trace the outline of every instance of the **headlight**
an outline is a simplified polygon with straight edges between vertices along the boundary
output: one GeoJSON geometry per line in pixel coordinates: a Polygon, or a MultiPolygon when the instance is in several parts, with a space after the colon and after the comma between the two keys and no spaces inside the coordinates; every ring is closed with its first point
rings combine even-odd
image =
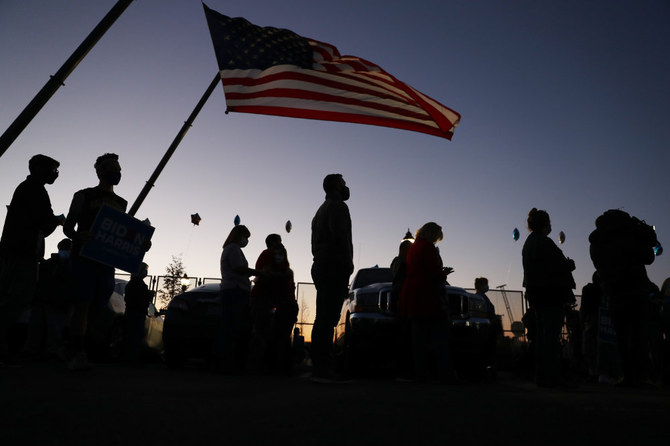
{"type": "Polygon", "coordinates": [[[357,293],[354,298],[353,303],[353,307],[352,312],[378,312],[379,310],[378,301],[379,297],[378,293],[357,293]]]}

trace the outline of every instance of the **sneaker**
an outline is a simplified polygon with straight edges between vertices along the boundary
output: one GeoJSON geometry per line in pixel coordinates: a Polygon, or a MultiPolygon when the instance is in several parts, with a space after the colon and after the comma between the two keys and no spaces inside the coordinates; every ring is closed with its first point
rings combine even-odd
{"type": "Polygon", "coordinates": [[[87,359],[86,354],[81,352],[74,355],[68,362],[68,369],[72,371],[86,371],[91,369],[91,366],[87,359]]]}

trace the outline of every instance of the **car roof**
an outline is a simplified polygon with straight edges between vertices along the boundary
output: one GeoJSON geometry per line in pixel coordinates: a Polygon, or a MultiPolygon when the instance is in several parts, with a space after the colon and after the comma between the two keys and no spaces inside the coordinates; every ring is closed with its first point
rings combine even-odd
{"type": "Polygon", "coordinates": [[[452,293],[469,294],[473,294],[468,292],[463,288],[449,285],[446,287],[447,291],[448,292],[452,293]]]}
{"type": "Polygon", "coordinates": [[[220,283],[213,282],[211,283],[207,283],[192,289],[188,290],[187,293],[216,293],[220,292],[220,283]]]}

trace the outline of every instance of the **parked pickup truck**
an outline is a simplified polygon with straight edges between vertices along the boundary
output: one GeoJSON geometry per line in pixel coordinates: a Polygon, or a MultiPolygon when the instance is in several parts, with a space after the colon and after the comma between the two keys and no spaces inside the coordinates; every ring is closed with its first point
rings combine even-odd
{"type": "MultiPolygon", "coordinates": [[[[395,313],[396,303],[391,301],[392,275],[390,268],[373,267],[360,269],[353,278],[348,297],[343,304],[339,321],[334,334],[334,344],[339,366],[347,371],[352,372],[362,367],[393,367],[398,354],[397,350],[399,331],[398,317],[395,313]]],[[[462,377],[477,379],[482,378],[487,366],[483,350],[491,329],[491,322],[487,315],[485,302],[483,298],[468,292],[462,288],[451,286],[445,283],[449,310],[449,322],[451,330],[451,352],[457,370],[462,377]]]]}

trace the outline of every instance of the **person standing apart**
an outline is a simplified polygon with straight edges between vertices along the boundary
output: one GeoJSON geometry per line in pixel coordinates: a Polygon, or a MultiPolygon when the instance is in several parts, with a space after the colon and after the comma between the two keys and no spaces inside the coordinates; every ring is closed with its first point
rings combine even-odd
{"type": "Polygon", "coordinates": [[[316,212],[311,225],[311,246],[313,257],[311,275],[316,288],[316,314],[312,334],[312,359],[313,363],[312,380],[316,382],[334,382],[340,379],[334,370],[331,351],[333,340],[334,328],[338,321],[342,305],[348,293],[349,278],[353,271],[353,251],[351,221],[349,209],[346,203],[350,196],[350,191],[341,174],[328,174],[323,181],[323,188],[326,193],[325,201],[316,212]]]}
{"type": "Polygon", "coordinates": [[[44,256],[45,246],[44,240],[65,220],[63,215],[57,216],[53,213],[49,196],[45,188],[45,184],[53,184],[58,177],[59,162],[47,156],[39,154],[29,160],[29,175],[16,189],[9,205],[0,242],[0,363],[11,362],[15,358],[10,358],[7,337],[8,330],[31,304],[35,291],[38,277],[38,264],[44,256]]]}
{"type": "Polygon", "coordinates": [[[574,293],[575,283],[571,273],[575,268],[574,261],[565,257],[562,252],[548,236],[552,230],[549,216],[546,211],[534,208],[529,212],[527,223],[530,232],[522,249],[522,261],[524,273],[523,285],[526,290],[526,298],[536,317],[536,332],[535,354],[536,384],[541,387],[554,387],[562,384],[560,340],[566,305],[575,301],[574,293]]]}

